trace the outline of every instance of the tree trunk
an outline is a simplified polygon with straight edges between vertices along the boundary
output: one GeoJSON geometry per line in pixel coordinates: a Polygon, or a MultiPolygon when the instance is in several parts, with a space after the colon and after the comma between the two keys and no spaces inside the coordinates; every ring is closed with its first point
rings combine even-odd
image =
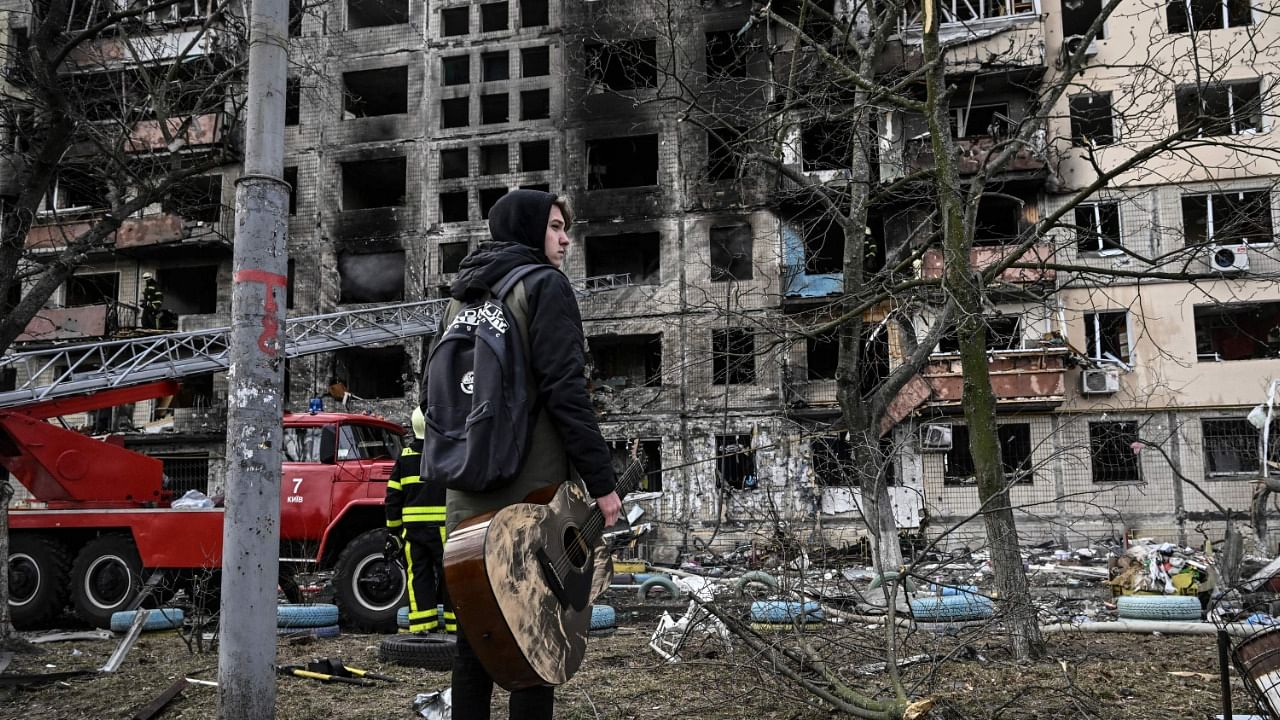
{"type": "Polygon", "coordinates": [[[15,629],[12,624],[9,602],[8,566],[9,550],[9,524],[8,507],[14,493],[7,472],[0,479],[0,647],[7,647],[11,646],[16,636],[15,629]]]}

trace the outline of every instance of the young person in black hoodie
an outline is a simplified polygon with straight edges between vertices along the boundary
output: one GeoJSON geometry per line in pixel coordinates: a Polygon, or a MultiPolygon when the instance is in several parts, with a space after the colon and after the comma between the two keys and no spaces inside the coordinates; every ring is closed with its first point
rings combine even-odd
{"type": "MultiPolygon", "coordinates": [[[[609,450],[600,432],[586,386],[584,337],[579,308],[567,277],[562,272],[537,272],[518,282],[505,299],[516,315],[527,318],[526,344],[533,406],[539,408],[534,418],[529,450],[521,474],[507,485],[485,493],[447,492],[447,530],[451,533],[462,520],[521,501],[536,489],[580,477],[603,513],[606,528],[617,520],[621,507],[609,450]]],[[[573,219],[567,202],[546,192],[519,189],[502,197],[488,213],[492,241],[483,243],[462,261],[457,279],[450,288],[452,298],[466,301],[490,291],[512,268],[533,263],[561,268],[571,241],[566,232],[573,219]]],[[[452,681],[452,717],[456,720],[488,720],[494,683],[465,638],[466,627],[460,625],[452,681]]],[[[508,716],[514,720],[549,720],[553,717],[554,687],[544,686],[511,692],[508,716]]]]}

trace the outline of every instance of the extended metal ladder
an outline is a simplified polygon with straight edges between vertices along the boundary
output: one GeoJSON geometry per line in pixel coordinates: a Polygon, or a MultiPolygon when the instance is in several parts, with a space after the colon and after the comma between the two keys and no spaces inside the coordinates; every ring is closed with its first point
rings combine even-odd
{"type": "MultiPolygon", "coordinates": [[[[97,342],[12,353],[0,358],[0,370],[15,369],[19,381],[14,390],[0,391],[0,408],[103,390],[227,370],[230,327],[151,335],[138,338],[97,342]]],[[[285,325],[285,355],[292,358],[350,347],[400,340],[434,333],[449,299],[439,299],[373,307],[287,319],[285,325]]],[[[579,296],[630,285],[629,275],[610,275],[573,281],[579,296]]]]}

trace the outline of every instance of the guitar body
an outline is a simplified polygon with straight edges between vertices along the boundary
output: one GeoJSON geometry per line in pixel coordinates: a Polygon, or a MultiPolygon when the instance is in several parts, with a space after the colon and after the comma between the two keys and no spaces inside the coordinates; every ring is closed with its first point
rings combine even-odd
{"type": "Polygon", "coordinates": [[[449,536],[444,555],[445,577],[451,600],[467,640],[496,683],[508,690],[565,683],[578,670],[584,658],[594,587],[602,587],[599,574],[610,572],[603,547],[591,547],[580,531],[594,507],[580,483],[572,482],[548,489],[519,503],[465,521],[449,536]]]}

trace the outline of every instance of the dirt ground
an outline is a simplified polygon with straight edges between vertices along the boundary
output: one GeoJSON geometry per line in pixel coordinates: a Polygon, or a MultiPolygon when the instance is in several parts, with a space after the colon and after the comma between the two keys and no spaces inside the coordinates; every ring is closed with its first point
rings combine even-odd
{"type": "MultiPolygon", "coordinates": [[[[934,658],[902,670],[913,697],[932,697],[938,702],[929,717],[940,719],[1122,718],[1129,719],[1210,718],[1221,711],[1214,636],[1099,634],[1050,635],[1046,659],[1030,665],[1013,664],[995,632],[979,628],[962,637],[916,632],[907,635],[901,657],[926,654],[934,658]]],[[[647,645],[656,623],[653,608],[637,612],[619,606],[619,630],[608,636],[591,637],[583,671],[557,692],[558,719],[779,718],[798,720],[833,717],[829,710],[808,706],[800,689],[779,680],[766,658],[748,651],[739,641],[731,654],[691,658],[679,664],[665,664],[647,645]]],[[[23,689],[0,689],[0,718],[79,719],[129,718],[179,677],[216,679],[217,652],[192,653],[176,631],[145,634],[133,648],[118,672],[23,689]]],[[[377,659],[378,635],[345,634],[337,638],[279,644],[280,664],[339,656],[350,665],[395,676],[404,682],[364,688],[282,677],[277,679],[277,716],[280,720],[413,718],[412,704],[415,694],[443,689],[448,683],[447,674],[397,666],[377,659]]],[[[886,688],[885,673],[860,674],[859,667],[878,660],[879,630],[868,626],[825,626],[819,631],[775,636],[774,643],[803,642],[832,660],[842,676],[866,693],[886,688]]],[[[106,661],[118,641],[45,643],[38,654],[16,656],[6,673],[34,673],[96,668],[106,661]]],[[[160,718],[213,718],[216,713],[216,689],[192,684],[161,713],[160,718]]],[[[1238,679],[1233,679],[1235,713],[1254,712],[1238,679]]],[[[494,718],[506,718],[503,693],[497,692],[494,718]]]]}

